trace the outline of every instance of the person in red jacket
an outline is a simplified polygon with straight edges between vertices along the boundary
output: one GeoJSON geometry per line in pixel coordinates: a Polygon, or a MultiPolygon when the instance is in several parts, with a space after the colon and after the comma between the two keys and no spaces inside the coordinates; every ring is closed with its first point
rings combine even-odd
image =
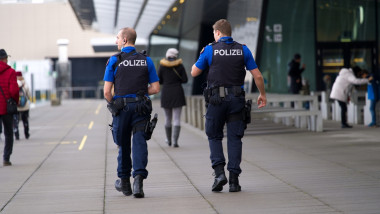
{"type": "Polygon", "coordinates": [[[6,102],[10,97],[17,101],[19,100],[19,90],[16,77],[16,73],[14,69],[13,69],[7,64],[8,60],[8,56],[4,49],[0,49],[0,86],[3,92],[3,94],[0,89],[0,116],[2,120],[4,126],[5,144],[3,158],[3,166],[9,166],[13,164],[10,161],[10,157],[12,153],[13,147],[13,114],[7,114],[7,106],[6,102]]]}

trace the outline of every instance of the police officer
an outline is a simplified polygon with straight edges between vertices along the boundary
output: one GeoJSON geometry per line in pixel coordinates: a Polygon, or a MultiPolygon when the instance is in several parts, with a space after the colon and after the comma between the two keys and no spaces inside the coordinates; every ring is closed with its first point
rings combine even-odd
{"type": "Polygon", "coordinates": [[[113,116],[113,122],[112,126],[114,141],[119,147],[117,175],[120,179],[116,180],[115,185],[116,190],[121,191],[124,195],[128,196],[132,194],[137,198],[144,198],[143,185],[143,179],[146,179],[148,175],[146,168],[148,160],[148,155],[145,128],[150,119],[150,115],[152,110],[150,101],[148,95],[156,94],[160,91],[159,80],[153,62],[151,58],[141,53],[137,53],[135,48],[136,34],[135,30],[127,27],[120,30],[117,35],[116,45],[121,52],[113,56],[108,60],[104,77],[104,96],[108,103],[107,107],[111,112],[113,116]],[[132,168],[133,167],[132,177],[134,177],[133,192],[131,186],[130,179],[132,168]],[[113,84],[115,94],[112,98],[112,88],[113,84]],[[132,148],[131,152],[131,136],[133,133],[132,148]]]}
{"type": "Polygon", "coordinates": [[[215,173],[215,179],[211,190],[218,192],[223,190],[223,186],[227,183],[224,167],[226,163],[223,151],[222,141],[223,137],[223,127],[227,122],[227,137],[228,159],[227,169],[229,172],[229,192],[237,192],[241,191],[241,187],[239,183],[238,177],[242,171],[240,167],[242,156],[242,139],[246,126],[244,116],[245,113],[250,115],[250,109],[245,112],[245,93],[243,88],[246,72],[245,68],[250,71],[260,92],[257,102],[259,108],[266,106],[266,98],[263,78],[255,62],[251,52],[246,46],[233,41],[231,34],[231,25],[226,19],[220,19],[213,26],[213,30],[215,42],[206,46],[201,52],[198,60],[192,67],[191,75],[194,77],[200,75],[205,68],[209,67],[209,71],[207,79],[207,87],[204,91],[204,95],[208,106],[206,116],[205,130],[209,141],[211,163],[215,173]]]}

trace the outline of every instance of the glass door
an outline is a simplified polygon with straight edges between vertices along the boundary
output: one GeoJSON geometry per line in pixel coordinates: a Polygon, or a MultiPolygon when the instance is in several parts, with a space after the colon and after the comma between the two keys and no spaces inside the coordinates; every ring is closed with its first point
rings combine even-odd
{"type": "Polygon", "coordinates": [[[341,68],[351,68],[355,66],[359,66],[360,68],[368,70],[369,72],[373,72],[376,54],[375,47],[376,47],[374,42],[365,42],[343,43],[332,43],[317,43],[317,90],[322,90],[331,89],[332,83],[333,83],[341,68]]]}

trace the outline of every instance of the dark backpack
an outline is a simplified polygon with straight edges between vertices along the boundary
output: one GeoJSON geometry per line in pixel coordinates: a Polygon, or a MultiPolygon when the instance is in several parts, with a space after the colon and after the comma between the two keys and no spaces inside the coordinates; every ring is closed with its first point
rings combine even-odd
{"type": "Polygon", "coordinates": [[[18,107],[23,107],[25,106],[27,102],[27,98],[25,93],[22,86],[21,88],[20,86],[19,93],[19,102],[18,107]]]}

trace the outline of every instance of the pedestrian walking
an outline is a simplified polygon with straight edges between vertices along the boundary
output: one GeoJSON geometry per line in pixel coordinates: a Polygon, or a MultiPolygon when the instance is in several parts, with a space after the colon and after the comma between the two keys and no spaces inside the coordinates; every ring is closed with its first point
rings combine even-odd
{"type": "Polygon", "coordinates": [[[146,168],[148,161],[148,154],[147,141],[150,137],[152,129],[146,129],[147,126],[151,126],[150,121],[152,109],[152,105],[148,95],[157,94],[160,89],[159,80],[153,62],[151,58],[142,53],[137,53],[135,47],[136,36],[136,31],[132,28],[127,27],[120,30],[117,35],[116,44],[121,52],[110,57],[106,66],[104,78],[104,96],[107,101],[107,106],[113,116],[113,121],[112,125],[114,141],[119,147],[117,175],[120,179],[116,180],[115,187],[117,191],[121,191],[124,195],[128,196],[132,194],[137,198],[144,198],[143,184],[143,180],[147,178],[148,172],[146,168]],[[130,178],[132,174],[134,179],[133,190],[131,188],[130,178]],[[114,86],[114,96],[112,96],[112,86],[114,86]],[[130,140],[133,134],[132,146],[130,140]]]}
{"type": "Polygon", "coordinates": [[[11,68],[8,64],[8,55],[4,49],[0,49],[0,115],[3,125],[4,130],[5,142],[3,157],[3,166],[9,166],[13,164],[10,161],[10,157],[13,151],[13,141],[14,143],[13,134],[13,114],[7,113],[7,102],[11,99],[17,102],[19,98],[19,92],[17,83],[16,74],[15,70],[11,68]]]}
{"type": "Polygon", "coordinates": [[[181,128],[180,123],[182,107],[186,105],[185,95],[182,86],[183,83],[187,83],[188,79],[185,69],[182,63],[182,59],[178,59],[178,50],[174,48],[169,48],[166,53],[166,57],[160,61],[160,65],[158,71],[159,81],[162,85],[161,98],[161,106],[164,110],[166,119],[165,126],[166,139],[166,143],[170,146],[173,144],[174,147],[178,147],[178,141],[180,133],[181,128]]]}
{"type": "Polygon", "coordinates": [[[29,101],[31,98],[29,87],[22,75],[22,72],[18,71],[16,73],[18,86],[19,88],[19,102],[17,108],[17,114],[14,115],[14,121],[13,125],[14,129],[14,133],[16,140],[19,140],[20,136],[19,131],[19,121],[21,117],[24,129],[24,134],[26,139],[29,139],[30,135],[29,130],[29,115],[30,103],[29,101]]]}
{"type": "Polygon", "coordinates": [[[247,69],[252,75],[260,93],[257,100],[258,108],[266,106],[266,97],[263,77],[255,62],[251,52],[248,47],[233,40],[231,36],[231,25],[226,19],[220,19],[213,26],[213,31],[215,42],[206,46],[202,51],[197,61],[192,67],[191,75],[194,77],[200,75],[204,69],[210,68],[207,78],[207,86],[204,91],[204,94],[207,106],[205,129],[209,143],[211,164],[215,174],[215,178],[212,187],[212,191],[218,192],[223,190],[223,186],[228,182],[224,169],[226,162],[223,151],[222,140],[224,135],[223,130],[225,124],[227,124],[227,138],[228,160],[227,169],[229,172],[229,192],[238,192],[242,190],[238,178],[242,171],[240,165],[242,158],[242,140],[246,126],[250,121],[250,103],[245,101],[244,81],[247,69]]]}

